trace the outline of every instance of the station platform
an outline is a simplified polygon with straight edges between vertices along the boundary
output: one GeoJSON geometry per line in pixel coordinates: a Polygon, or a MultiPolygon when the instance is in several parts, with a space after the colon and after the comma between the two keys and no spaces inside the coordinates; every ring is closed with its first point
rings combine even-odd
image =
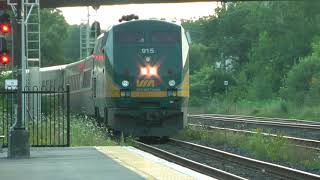
{"type": "Polygon", "coordinates": [[[5,149],[1,154],[0,152],[0,180],[22,180],[26,179],[35,180],[105,180],[109,179],[114,180],[123,180],[158,179],[170,179],[174,180],[183,179],[213,179],[194,171],[156,157],[148,153],[144,152],[132,147],[112,146],[105,146],[103,147],[81,147],[59,148],[31,148],[31,159],[7,159],[7,153],[5,149]]]}

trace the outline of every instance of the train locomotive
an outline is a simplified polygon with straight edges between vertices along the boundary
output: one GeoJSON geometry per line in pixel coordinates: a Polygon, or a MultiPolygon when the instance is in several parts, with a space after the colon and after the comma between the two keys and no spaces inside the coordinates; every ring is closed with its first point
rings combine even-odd
{"type": "Polygon", "coordinates": [[[169,136],[181,129],[187,124],[187,110],[189,94],[189,69],[188,54],[189,46],[186,34],[182,26],[169,22],[157,20],[133,20],[135,21],[124,22],[111,27],[97,38],[92,55],[83,60],[68,65],[41,68],[42,86],[65,86],[69,83],[71,92],[70,98],[71,102],[71,111],[95,116],[103,120],[103,122],[113,130],[136,136],[151,136],[162,137],[169,136]]]}

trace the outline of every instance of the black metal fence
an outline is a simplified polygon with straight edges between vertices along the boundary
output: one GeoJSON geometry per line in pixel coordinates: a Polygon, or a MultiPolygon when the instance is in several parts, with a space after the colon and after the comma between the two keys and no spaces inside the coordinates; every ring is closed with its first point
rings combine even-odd
{"type": "MultiPolygon", "coordinates": [[[[36,147],[55,147],[70,146],[70,90],[68,85],[65,89],[63,88],[49,90],[44,87],[40,88],[37,87],[27,88],[23,91],[23,103],[25,107],[23,113],[25,118],[23,125],[29,130],[29,141],[31,146],[36,147]]],[[[10,129],[16,121],[17,107],[17,90],[4,90],[0,92],[0,134],[5,136],[1,143],[3,147],[8,147],[8,137],[10,129]]]]}

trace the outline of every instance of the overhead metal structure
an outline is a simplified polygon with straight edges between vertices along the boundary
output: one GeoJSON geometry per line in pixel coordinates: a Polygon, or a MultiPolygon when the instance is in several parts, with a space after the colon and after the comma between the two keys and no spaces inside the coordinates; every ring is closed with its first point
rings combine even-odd
{"type": "Polygon", "coordinates": [[[99,34],[97,32],[97,28],[98,28],[94,22],[96,22],[97,21],[93,21],[92,16],[90,13],[89,7],[87,7],[87,15],[86,19],[82,19],[82,21],[80,25],[80,59],[83,59],[91,55],[95,45],[95,42],[99,34]],[[93,22],[92,26],[89,25],[93,22]]]}
{"type": "MultiPolygon", "coordinates": [[[[95,7],[105,5],[113,5],[132,4],[138,4],[159,3],[176,3],[197,2],[222,2],[243,1],[247,1],[245,0],[40,0],[40,7],[43,8],[50,8],[67,7],[88,6],[93,6],[95,7]]],[[[5,6],[6,6],[6,0],[0,0],[0,6],[1,8],[5,6]]]]}
{"type": "Polygon", "coordinates": [[[41,0],[40,4],[42,8],[48,8],[65,7],[84,6],[92,6],[111,5],[131,4],[158,3],[174,3],[193,2],[202,2],[225,1],[223,0],[53,0],[41,0]]]}

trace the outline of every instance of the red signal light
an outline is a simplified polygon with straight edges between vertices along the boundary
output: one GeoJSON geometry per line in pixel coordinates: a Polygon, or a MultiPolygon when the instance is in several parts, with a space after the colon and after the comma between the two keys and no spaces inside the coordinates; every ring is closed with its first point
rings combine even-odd
{"type": "Polygon", "coordinates": [[[10,33],[11,32],[11,28],[10,24],[9,24],[3,23],[5,24],[1,24],[0,27],[0,31],[3,33],[10,33]]]}
{"type": "Polygon", "coordinates": [[[0,53],[0,63],[5,65],[9,64],[11,60],[10,56],[7,52],[4,52],[0,53]]]}

